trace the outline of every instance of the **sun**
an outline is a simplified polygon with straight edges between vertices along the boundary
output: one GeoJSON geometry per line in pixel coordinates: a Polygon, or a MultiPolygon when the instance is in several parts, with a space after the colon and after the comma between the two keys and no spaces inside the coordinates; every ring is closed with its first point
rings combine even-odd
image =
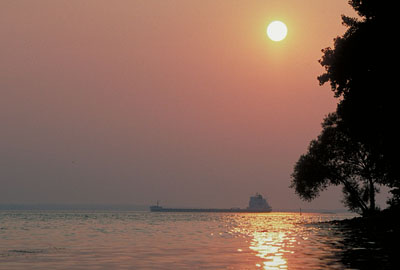
{"type": "Polygon", "coordinates": [[[267,34],[269,38],[273,41],[282,41],[287,35],[288,30],[286,26],[283,22],[279,21],[274,21],[270,23],[267,28],[267,34]]]}

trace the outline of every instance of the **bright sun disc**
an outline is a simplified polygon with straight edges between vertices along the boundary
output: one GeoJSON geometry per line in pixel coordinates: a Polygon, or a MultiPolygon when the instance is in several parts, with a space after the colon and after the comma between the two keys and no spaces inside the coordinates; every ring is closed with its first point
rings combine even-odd
{"type": "Polygon", "coordinates": [[[274,21],[270,23],[267,28],[267,34],[270,39],[274,41],[279,41],[283,40],[286,36],[288,31],[286,26],[283,22],[279,21],[274,21]]]}

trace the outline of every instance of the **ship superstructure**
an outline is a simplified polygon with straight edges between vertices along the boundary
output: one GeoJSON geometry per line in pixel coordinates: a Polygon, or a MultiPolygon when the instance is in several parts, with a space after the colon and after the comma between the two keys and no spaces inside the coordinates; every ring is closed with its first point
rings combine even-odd
{"type": "Polygon", "coordinates": [[[255,196],[251,196],[249,202],[249,206],[246,208],[249,210],[271,210],[271,208],[268,203],[266,199],[262,197],[262,195],[258,193],[257,192],[255,196]]]}

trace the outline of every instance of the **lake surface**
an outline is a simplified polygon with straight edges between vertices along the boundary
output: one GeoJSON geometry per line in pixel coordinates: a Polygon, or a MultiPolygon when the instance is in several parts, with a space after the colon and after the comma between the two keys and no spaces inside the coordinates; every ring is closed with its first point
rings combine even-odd
{"type": "Polygon", "coordinates": [[[351,267],[343,263],[342,256],[346,250],[361,247],[349,247],[345,240],[348,233],[336,225],[322,222],[354,217],[352,214],[270,213],[261,214],[245,213],[165,213],[108,211],[104,212],[44,211],[0,211],[0,270],[25,269],[346,269],[351,267]]]}

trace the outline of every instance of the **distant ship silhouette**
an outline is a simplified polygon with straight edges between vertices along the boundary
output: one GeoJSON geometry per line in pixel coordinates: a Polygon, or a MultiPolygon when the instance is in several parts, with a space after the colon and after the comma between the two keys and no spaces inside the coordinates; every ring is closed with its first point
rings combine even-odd
{"type": "Polygon", "coordinates": [[[265,198],[257,192],[255,196],[251,196],[249,201],[249,205],[246,209],[236,208],[229,208],[225,209],[215,208],[165,208],[159,205],[158,201],[156,205],[150,206],[150,211],[153,212],[217,212],[240,213],[262,213],[271,212],[272,210],[271,206],[270,206],[265,198]]]}

